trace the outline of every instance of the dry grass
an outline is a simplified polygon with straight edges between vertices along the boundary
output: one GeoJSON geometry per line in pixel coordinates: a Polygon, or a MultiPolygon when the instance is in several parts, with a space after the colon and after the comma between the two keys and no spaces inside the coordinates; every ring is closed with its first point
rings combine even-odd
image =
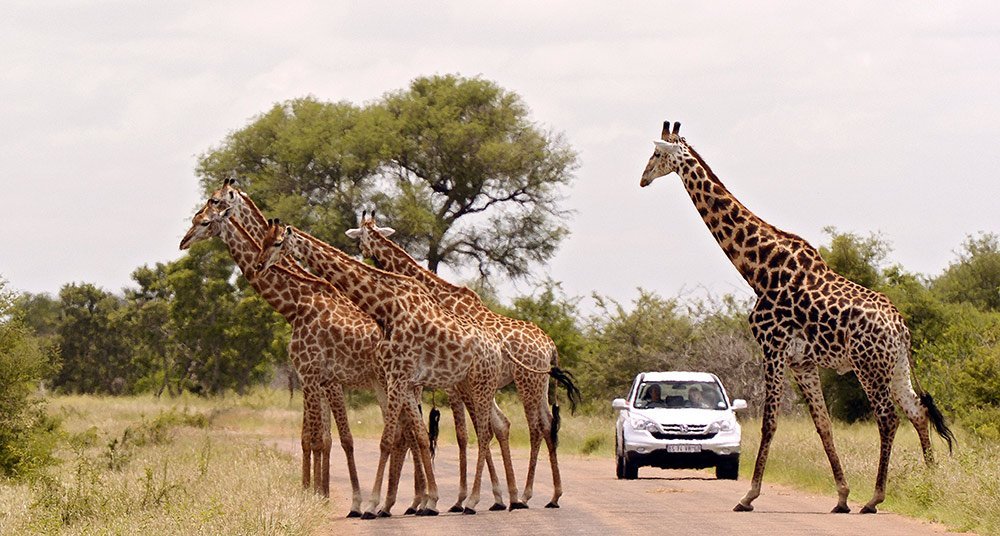
{"type": "MultiPolygon", "coordinates": [[[[931,469],[925,467],[916,434],[905,419],[897,434],[891,461],[886,501],[879,508],[909,516],[940,522],[955,530],[976,532],[982,534],[1000,534],[1000,447],[959,432],[959,445],[953,456],[948,456],[946,444],[935,439],[934,444],[938,465],[931,469]]],[[[829,464],[812,422],[807,418],[788,417],[780,420],[770,452],[764,482],[782,483],[829,495],[831,509],[836,501],[836,493],[829,464]]],[[[874,490],[874,481],[877,468],[879,443],[877,427],[871,423],[836,424],[834,438],[851,490],[851,503],[862,504],[869,500],[874,490]]],[[[759,420],[744,424],[741,479],[750,480],[760,438],[759,420]]]]}
{"type": "Polygon", "coordinates": [[[63,462],[45,477],[27,485],[0,486],[0,534],[42,533],[47,534],[312,534],[322,525],[328,514],[327,502],[299,488],[296,459],[263,446],[262,438],[297,434],[297,409],[289,405],[253,410],[258,403],[254,398],[213,400],[193,399],[156,400],[150,397],[111,398],[74,396],[53,398],[51,408],[64,416],[66,439],[59,453],[63,462]],[[232,434],[234,428],[253,435],[232,434]]]}

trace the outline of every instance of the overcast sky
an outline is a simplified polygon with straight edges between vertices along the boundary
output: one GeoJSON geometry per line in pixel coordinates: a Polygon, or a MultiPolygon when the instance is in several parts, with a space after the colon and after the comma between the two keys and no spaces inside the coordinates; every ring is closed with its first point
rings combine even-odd
{"type": "MultiPolygon", "coordinates": [[[[16,290],[56,292],[66,282],[91,282],[114,292],[129,284],[136,266],[179,258],[178,244],[201,197],[193,170],[198,156],[275,103],[304,95],[363,103],[406,86],[414,76],[453,73],[487,78],[523,96],[538,124],[564,133],[582,162],[565,204],[575,212],[569,237],[549,265],[537,270],[561,282],[569,295],[604,294],[627,302],[640,286],[668,296],[700,289],[752,295],[710,236],[675,174],[641,190],[637,184],[663,120],[682,121],[682,132],[741,201],[766,220],[819,246],[825,225],[864,234],[877,230],[895,247],[889,259],[923,274],[940,274],[968,234],[1000,231],[1000,3],[840,2],[825,8],[813,2],[614,2],[581,0],[570,2],[259,2],[70,0],[5,2],[0,32],[0,275],[16,290]]],[[[506,293],[532,290],[523,284],[506,293]]]]}

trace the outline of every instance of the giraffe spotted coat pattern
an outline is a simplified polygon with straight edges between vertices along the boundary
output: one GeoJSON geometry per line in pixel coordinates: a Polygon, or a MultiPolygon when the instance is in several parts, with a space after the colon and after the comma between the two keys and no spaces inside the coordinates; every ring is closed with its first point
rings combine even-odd
{"type": "Polygon", "coordinates": [[[953,436],[930,395],[921,390],[913,377],[909,332],[900,313],[884,295],[853,283],[830,269],[814,248],[803,239],[772,226],[747,209],[726,188],[701,157],[679,134],[679,122],[672,131],[667,121],[639,182],[644,188],[659,177],[676,172],[713,237],[758,297],[749,319],[750,327],[764,354],[765,386],[761,440],[750,490],[733,510],[752,511],[752,501],[759,496],[769,446],[776,428],[777,411],[787,368],[801,389],[828,458],[838,490],[838,502],[832,512],[848,512],[849,489],[833,442],[830,418],[820,388],[818,367],[830,368],[842,373],[854,370],[873,406],[880,435],[880,451],[874,495],[861,511],[873,514],[884,499],[888,465],[894,437],[899,421],[894,404],[898,405],[917,430],[926,464],[934,463],[927,424],[931,423],[951,448],[953,436]]]}

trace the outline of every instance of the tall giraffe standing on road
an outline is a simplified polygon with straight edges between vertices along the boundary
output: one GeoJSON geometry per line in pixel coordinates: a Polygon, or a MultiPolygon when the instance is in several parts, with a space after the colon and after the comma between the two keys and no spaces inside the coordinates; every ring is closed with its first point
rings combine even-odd
{"type": "Polygon", "coordinates": [[[765,388],[761,441],[750,490],[733,510],[752,511],[752,501],[759,496],[768,450],[776,428],[776,419],[786,366],[800,387],[830,463],[838,490],[839,501],[832,512],[847,513],[849,488],[833,443],[830,418],[821,392],[818,367],[831,368],[842,374],[854,370],[873,406],[880,434],[880,454],[874,494],[861,513],[874,513],[884,499],[888,466],[894,437],[899,421],[893,402],[899,405],[918,433],[926,464],[934,463],[927,423],[931,423],[951,448],[954,437],[930,395],[921,389],[913,374],[909,332],[900,313],[886,296],[851,282],[829,268],[815,249],[803,239],[774,227],[751,212],[734,197],[685,139],[678,135],[679,123],[671,130],[667,121],[639,182],[644,188],[657,178],[676,171],[713,237],[758,297],[749,319],[750,328],[764,352],[765,388]]]}
{"type": "MultiPolygon", "coordinates": [[[[380,448],[380,456],[370,505],[363,517],[376,517],[386,461],[398,429],[400,414],[409,415],[419,442],[419,455],[427,481],[427,493],[424,514],[436,516],[437,488],[432,468],[427,430],[419,425],[419,412],[413,390],[422,387],[439,388],[456,387],[467,402],[477,435],[479,450],[476,475],[465,509],[465,513],[475,513],[474,507],[478,503],[483,468],[490,453],[489,444],[493,436],[492,410],[501,357],[499,341],[472,324],[441,308],[421,284],[409,277],[384,271],[359,262],[333,247],[298,229],[274,224],[269,230],[256,266],[263,271],[287,255],[302,259],[314,272],[332,283],[383,327],[385,339],[380,349],[380,360],[387,382],[388,402],[380,448]]],[[[509,461],[505,460],[508,476],[508,487],[514,486],[509,461]]],[[[511,489],[512,500],[516,499],[516,491],[511,489]]]]}
{"type": "Polygon", "coordinates": [[[374,260],[378,266],[389,271],[409,276],[419,281],[442,306],[459,316],[466,317],[499,338],[505,355],[502,384],[515,382],[524,407],[531,445],[528,473],[521,502],[511,502],[510,509],[525,508],[532,495],[534,475],[541,442],[544,437],[549,454],[553,483],[553,498],[545,507],[557,508],[562,489],[556,452],[558,420],[553,421],[553,414],[558,418],[558,406],[553,405],[550,413],[548,399],[549,375],[565,387],[574,408],[580,394],[568,374],[558,368],[558,352],[554,342],[543,330],[533,323],[507,317],[491,311],[474,292],[466,287],[451,284],[423,267],[404,250],[388,238],[395,230],[388,228],[378,228],[374,218],[363,215],[359,228],[347,231],[348,236],[359,240],[362,255],[374,260]]]}
{"type": "Polygon", "coordinates": [[[304,404],[302,427],[302,477],[304,486],[309,487],[311,473],[314,487],[325,495],[329,495],[329,458],[331,446],[329,411],[333,414],[347,460],[353,494],[350,517],[360,516],[361,493],[353,454],[353,441],[348,423],[343,386],[377,387],[378,372],[373,358],[382,336],[381,330],[371,318],[363,313],[328,283],[293,267],[282,266],[266,273],[254,273],[251,266],[261,249],[249,231],[231,217],[233,211],[214,195],[193,218],[191,227],[180,243],[181,250],[196,242],[218,236],[223,240],[234,260],[254,289],[291,324],[292,332],[289,348],[290,359],[302,381],[304,404]]]}

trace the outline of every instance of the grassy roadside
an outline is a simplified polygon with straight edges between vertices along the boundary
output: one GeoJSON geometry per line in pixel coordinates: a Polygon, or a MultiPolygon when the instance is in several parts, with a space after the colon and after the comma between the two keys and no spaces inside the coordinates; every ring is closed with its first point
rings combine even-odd
{"type": "MultiPolygon", "coordinates": [[[[151,397],[57,396],[49,402],[52,413],[62,418],[65,437],[57,454],[63,462],[33,483],[13,485],[0,482],[0,534],[312,534],[322,527],[330,515],[328,504],[299,488],[299,458],[265,446],[272,439],[298,439],[302,398],[289,399],[285,392],[260,390],[244,397],[156,399],[151,397]]],[[[943,523],[953,529],[1000,535],[1000,448],[961,433],[955,455],[948,457],[942,442],[934,441],[940,464],[935,470],[924,469],[915,432],[908,425],[899,427],[884,510],[943,523]]],[[[829,496],[831,508],[836,498],[829,466],[811,422],[805,417],[781,418],[764,483],[779,483],[829,496]]],[[[873,424],[836,425],[834,436],[852,488],[852,504],[865,503],[872,493],[879,436],[873,424]]],[[[610,410],[573,415],[564,407],[559,451],[568,454],[585,455],[606,460],[610,474],[613,455],[613,419],[610,410]]],[[[377,407],[367,406],[351,410],[352,431],[356,437],[378,438],[383,420],[377,407]]],[[[529,445],[524,415],[515,397],[500,396],[500,405],[512,422],[512,443],[521,449],[529,445]]],[[[741,480],[748,483],[759,439],[759,421],[745,421],[741,480]]],[[[442,407],[441,442],[455,443],[450,410],[442,407]]]]}
{"type": "Polygon", "coordinates": [[[62,417],[65,435],[58,452],[61,463],[33,482],[17,485],[0,483],[0,534],[311,534],[324,524],[328,513],[327,502],[301,490],[296,469],[299,461],[264,446],[260,440],[269,437],[297,437],[298,409],[264,392],[253,397],[216,400],[189,398],[157,400],[151,397],[116,398],[72,396],[52,398],[50,411],[62,417]],[[252,432],[252,436],[231,433],[236,428],[252,432]]]}

